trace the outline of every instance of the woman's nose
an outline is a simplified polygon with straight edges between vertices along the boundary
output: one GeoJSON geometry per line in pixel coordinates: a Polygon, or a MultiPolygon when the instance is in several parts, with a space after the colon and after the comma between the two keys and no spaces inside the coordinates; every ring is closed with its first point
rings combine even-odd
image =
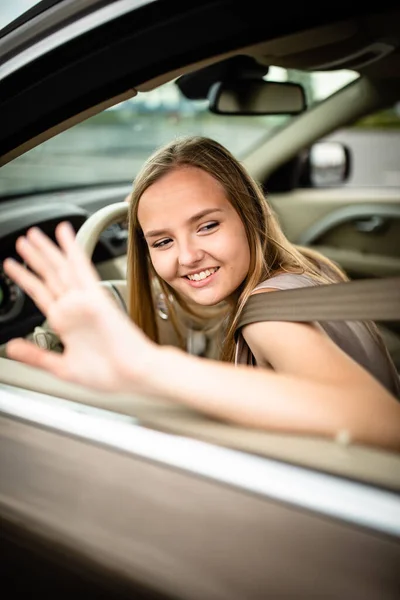
{"type": "Polygon", "coordinates": [[[204,253],[198,245],[193,242],[189,241],[187,242],[179,244],[179,253],[178,260],[180,265],[186,267],[194,265],[201,261],[204,255],[204,253]]]}

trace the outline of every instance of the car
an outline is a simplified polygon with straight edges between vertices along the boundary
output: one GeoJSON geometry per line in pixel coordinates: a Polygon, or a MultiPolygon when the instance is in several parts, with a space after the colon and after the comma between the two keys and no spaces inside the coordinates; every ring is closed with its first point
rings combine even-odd
{"type": "MultiPolygon", "coordinates": [[[[387,1],[371,7],[338,1],[323,8],[303,4],[266,7],[256,1],[200,0],[193,4],[176,0],[41,0],[5,23],[0,33],[0,456],[1,579],[13,598],[26,597],[27,589],[54,597],[249,600],[284,598],[395,599],[400,588],[400,454],[354,442],[342,433],[334,439],[254,430],[216,421],[192,410],[151,398],[96,393],[7,358],[4,345],[18,335],[59,350],[40,310],[1,269],[2,260],[15,254],[15,239],[36,224],[52,237],[59,221],[69,220],[105,286],[125,311],[127,252],[127,201],[137,170],[153,150],[176,135],[197,134],[213,137],[228,147],[260,182],[288,238],[296,244],[317,248],[342,266],[352,280],[377,279],[383,283],[400,275],[400,84],[400,10],[387,1]],[[264,99],[258,115],[247,91],[264,99]]],[[[400,320],[382,317],[379,326],[396,366],[400,372],[400,320]]],[[[186,349],[198,355],[215,357],[212,335],[189,330],[186,349]]],[[[161,296],[157,305],[162,342],[171,343],[172,330],[161,296]]]]}

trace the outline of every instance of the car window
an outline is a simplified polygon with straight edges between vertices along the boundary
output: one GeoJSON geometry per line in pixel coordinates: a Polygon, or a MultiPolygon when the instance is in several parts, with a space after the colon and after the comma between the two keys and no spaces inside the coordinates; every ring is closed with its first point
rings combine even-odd
{"type": "MultiPolygon", "coordinates": [[[[63,132],[2,167],[0,182],[0,194],[4,196],[110,183],[131,183],[144,160],[159,146],[179,135],[205,135],[218,140],[240,158],[295,117],[287,115],[271,116],[233,116],[216,115],[209,112],[207,101],[195,101],[185,98],[173,80],[149,92],[143,93],[110,108],[63,132]]],[[[342,71],[322,73],[311,73],[274,67],[270,67],[266,79],[299,82],[304,86],[308,107],[313,106],[359,76],[355,71],[342,71]]]]}
{"type": "Polygon", "coordinates": [[[331,187],[337,185],[347,187],[359,187],[400,188],[400,101],[389,108],[375,112],[359,120],[351,126],[341,129],[323,140],[323,145],[318,144],[316,155],[321,163],[315,165],[312,181],[312,187],[331,187]],[[350,169],[347,177],[344,182],[342,179],[345,169],[337,173],[333,172],[336,157],[338,164],[343,164],[341,148],[347,148],[350,158],[350,169]]]}
{"type": "Polygon", "coordinates": [[[4,0],[0,5],[0,29],[2,29],[35,5],[39,3],[40,0],[4,0]]]}

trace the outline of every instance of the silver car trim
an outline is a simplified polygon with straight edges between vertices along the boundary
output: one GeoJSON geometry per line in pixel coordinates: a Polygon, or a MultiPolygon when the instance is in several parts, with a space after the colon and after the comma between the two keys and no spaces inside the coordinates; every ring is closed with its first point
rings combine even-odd
{"type": "MultiPolygon", "coordinates": [[[[120,0],[116,2],[97,10],[95,13],[91,13],[55,32],[24,50],[4,63],[0,68],[0,80],[8,76],[30,62],[71,40],[103,24],[108,22],[144,5],[149,4],[156,0],[120,0]]],[[[7,40],[7,36],[4,36],[3,42],[7,40]]]]}
{"type": "Polygon", "coordinates": [[[253,493],[359,526],[394,536],[400,536],[400,497],[393,492],[292,465],[185,437],[148,429],[140,425],[135,418],[0,383],[0,413],[84,439],[94,441],[125,452],[217,481],[253,493]]]}

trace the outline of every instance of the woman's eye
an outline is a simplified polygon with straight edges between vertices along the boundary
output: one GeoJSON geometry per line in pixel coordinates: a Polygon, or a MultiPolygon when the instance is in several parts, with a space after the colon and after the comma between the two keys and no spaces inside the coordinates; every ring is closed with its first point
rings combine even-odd
{"type": "Polygon", "coordinates": [[[156,242],[153,244],[153,248],[162,248],[169,244],[172,240],[169,238],[167,238],[156,242]]]}
{"type": "Polygon", "coordinates": [[[207,232],[210,231],[219,225],[219,222],[210,222],[200,228],[200,232],[201,231],[207,232]]]}

